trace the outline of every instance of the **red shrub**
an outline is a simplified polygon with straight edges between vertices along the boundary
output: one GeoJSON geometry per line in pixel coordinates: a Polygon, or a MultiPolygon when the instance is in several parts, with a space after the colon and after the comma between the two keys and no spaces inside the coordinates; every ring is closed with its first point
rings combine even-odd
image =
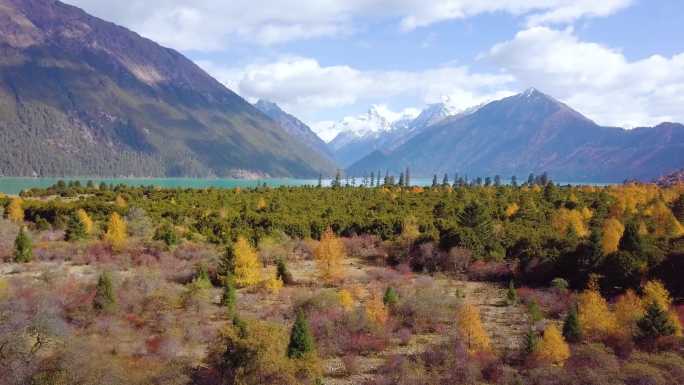
{"type": "Polygon", "coordinates": [[[507,281],[511,279],[513,275],[512,267],[508,264],[503,262],[493,262],[475,261],[468,266],[467,272],[469,279],[480,281],[507,281]]]}

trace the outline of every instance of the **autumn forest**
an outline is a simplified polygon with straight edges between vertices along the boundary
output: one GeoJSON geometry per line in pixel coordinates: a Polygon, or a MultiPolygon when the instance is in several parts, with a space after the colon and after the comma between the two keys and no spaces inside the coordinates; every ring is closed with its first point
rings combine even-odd
{"type": "Polygon", "coordinates": [[[627,184],[607,186],[561,186],[539,177],[521,185],[444,183],[421,187],[386,182],[381,186],[273,187],[198,190],[66,182],[0,199],[0,384],[356,384],[379,385],[459,384],[541,385],[582,384],[672,385],[684,383],[684,280],[684,185],[627,184]]]}

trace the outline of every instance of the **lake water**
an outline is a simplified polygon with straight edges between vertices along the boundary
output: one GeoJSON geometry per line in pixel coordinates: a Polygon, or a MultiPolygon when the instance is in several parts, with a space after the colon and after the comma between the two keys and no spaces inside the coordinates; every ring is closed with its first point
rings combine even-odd
{"type": "MultiPolygon", "coordinates": [[[[41,188],[49,187],[55,184],[60,180],[69,181],[79,181],[84,187],[88,180],[92,180],[96,186],[103,182],[116,185],[121,184],[132,186],[158,186],[164,188],[195,188],[200,189],[212,187],[218,188],[255,187],[265,184],[272,187],[285,186],[317,185],[318,179],[302,179],[280,178],[247,180],[243,179],[217,179],[179,178],[32,178],[0,177],[0,192],[7,194],[19,194],[21,191],[36,187],[41,188]]],[[[420,186],[430,186],[433,178],[412,178],[410,184],[420,186]]],[[[595,185],[607,185],[602,183],[581,183],[595,185]]],[[[324,180],[324,185],[330,185],[330,180],[324,180]]],[[[562,184],[578,184],[576,183],[558,182],[562,184]]],[[[361,183],[361,178],[356,178],[357,183],[361,183]]]]}

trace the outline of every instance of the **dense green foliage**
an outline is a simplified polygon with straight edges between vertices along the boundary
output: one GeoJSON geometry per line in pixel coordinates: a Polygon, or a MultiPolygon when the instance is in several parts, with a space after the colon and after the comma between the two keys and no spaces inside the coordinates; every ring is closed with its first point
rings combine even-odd
{"type": "Polygon", "coordinates": [[[68,241],[75,241],[83,239],[86,237],[86,229],[85,225],[75,213],[68,218],[67,227],[65,233],[65,239],[68,241]]]}
{"type": "Polygon", "coordinates": [[[93,301],[93,306],[96,310],[108,312],[113,310],[116,305],[116,300],[111,275],[107,272],[103,272],[98,279],[95,297],[93,301]]]}
{"type": "Polygon", "coordinates": [[[297,314],[296,319],[291,331],[290,340],[287,351],[287,356],[290,358],[303,358],[314,350],[314,342],[313,337],[309,328],[309,325],[304,312],[300,311],[297,314]]]}
{"type": "Polygon", "coordinates": [[[395,307],[398,303],[399,302],[399,298],[398,294],[394,288],[390,286],[385,291],[383,298],[383,303],[387,306],[391,308],[395,307]]]}
{"type": "MultiPolygon", "coordinates": [[[[572,288],[583,288],[592,273],[603,275],[601,284],[604,291],[638,287],[642,280],[653,275],[661,265],[682,249],[676,241],[683,232],[669,207],[676,207],[681,194],[679,188],[661,189],[655,186],[585,187],[561,187],[548,183],[540,186],[541,178],[531,178],[532,183],[521,186],[482,186],[457,183],[453,186],[428,188],[384,187],[341,187],[336,188],[290,187],[222,190],[162,189],[151,187],[102,186],[98,188],[62,183],[48,189],[23,192],[25,216],[31,222],[46,221],[55,226],[65,222],[75,209],[82,208],[97,222],[102,223],[114,210],[125,216],[132,211],[140,218],[140,212],[153,223],[163,223],[156,231],[156,238],[173,245],[178,237],[208,241],[228,248],[219,272],[224,275],[230,271],[230,245],[242,234],[254,244],[273,234],[284,234],[294,239],[318,238],[328,226],[340,236],[373,235],[383,240],[399,239],[407,221],[416,227],[418,237],[392,256],[397,264],[407,262],[416,270],[447,271],[454,267],[448,254],[454,248],[468,250],[474,260],[505,263],[518,268],[520,284],[548,285],[555,278],[565,279],[572,288]],[[624,233],[604,233],[607,221],[625,223],[624,233]],[[441,254],[421,255],[421,244],[434,243],[441,254]],[[32,200],[28,197],[55,195],[77,199],[32,200]],[[129,206],[121,207],[111,204],[117,196],[123,197],[129,206]],[[615,251],[605,250],[616,236],[615,251]]],[[[671,282],[665,280],[669,288],[676,289],[671,282]]],[[[511,279],[505,273],[500,279],[511,279]]]]}
{"type": "Polygon", "coordinates": [[[581,326],[580,325],[576,306],[571,306],[569,311],[564,321],[563,328],[563,335],[567,342],[575,343],[580,342],[582,338],[581,326]]]}
{"type": "Polygon", "coordinates": [[[33,251],[32,242],[26,231],[22,226],[16,238],[15,243],[14,261],[18,263],[25,263],[30,262],[33,258],[33,251]]]}
{"type": "Polygon", "coordinates": [[[236,289],[231,279],[226,279],[224,284],[223,293],[221,299],[221,305],[226,308],[226,312],[229,316],[235,314],[236,304],[237,299],[236,294],[236,289]]]}
{"type": "Polygon", "coordinates": [[[676,330],[666,311],[661,308],[655,301],[647,305],[645,315],[637,322],[638,332],[637,338],[644,340],[650,340],[652,341],[660,337],[669,336],[674,335],[676,330]]]}
{"type": "Polygon", "coordinates": [[[276,274],[276,278],[281,280],[285,285],[290,285],[294,283],[294,279],[292,275],[289,271],[286,263],[284,258],[278,258],[276,262],[276,268],[277,266],[276,274]]]}

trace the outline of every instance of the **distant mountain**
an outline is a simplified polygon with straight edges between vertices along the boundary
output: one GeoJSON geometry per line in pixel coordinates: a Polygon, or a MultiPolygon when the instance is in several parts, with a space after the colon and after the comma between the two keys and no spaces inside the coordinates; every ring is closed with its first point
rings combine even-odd
{"type": "Polygon", "coordinates": [[[668,187],[681,184],[684,184],[684,168],[682,168],[666,175],[664,175],[652,180],[652,182],[657,184],[662,187],[668,187]]]}
{"type": "Polygon", "coordinates": [[[341,131],[329,144],[335,155],[335,159],[344,166],[350,165],[376,150],[385,151],[391,151],[421,132],[425,128],[442,120],[448,116],[456,114],[458,110],[446,103],[439,103],[430,105],[418,114],[408,113],[397,116],[392,116],[376,106],[371,107],[367,113],[357,117],[347,117],[333,127],[335,131],[341,131]]]}
{"type": "Polygon", "coordinates": [[[331,161],[333,157],[333,153],[326,143],[304,123],[292,115],[284,111],[275,103],[264,100],[259,100],[254,106],[277,123],[283,130],[294,138],[305,144],[312,149],[316,151],[323,157],[331,161]]]}
{"type": "Polygon", "coordinates": [[[379,169],[397,172],[408,166],[414,176],[428,176],[447,172],[482,176],[499,174],[506,177],[513,175],[524,176],[531,172],[538,173],[546,171],[556,180],[565,181],[616,182],[631,178],[645,180],[676,170],[684,165],[684,125],[672,123],[665,123],[649,128],[624,129],[600,126],[564,104],[534,89],[530,89],[520,94],[489,103],[472,112],[448,118],[423,130],[394,150],[374,152],[350,166],[347,171],[349,175],[360,175],[379,169]]]}
{"type": "Polygon", "coordinates": [[[293,137],[247,102],[215,80],[178,52],[165,48],[126,29],[91,16],[79,9],[54,0],[0,0],[0,175],[35,176],[292,176],[310,177],[333,172],[334,165],[293,137]]]}

